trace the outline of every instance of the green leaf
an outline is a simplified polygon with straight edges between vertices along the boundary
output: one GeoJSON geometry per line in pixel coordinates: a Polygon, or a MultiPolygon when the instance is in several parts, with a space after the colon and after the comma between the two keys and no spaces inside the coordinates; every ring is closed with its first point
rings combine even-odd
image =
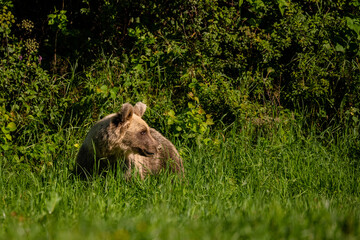
{"type": "Polygon", "coordinates": [[[214,124],[213,119],[209,118],[207,118],[206,123],[208,125],[213,125],[214,124]]]}
{"type": "Polygon", "coordinates": [[[195,107],[192,103],[188,102],[188,106],[190,109],[194,109],[195,107]]]}
{"type": "Polygon", "coordinates": [[[201,134],[202,134],[206,132],[207,128],[205,126],[201,125],[200,124],[199,131],[201,134]]]}
{"type": "Polygon", "coordinates": [[[241,7],[243,3],[243,0],[239,0],[239,7],[241,7]]]}
{"type": "Polygon", "coordinates": [[[2,126],[1,129],[3,133],[8,134],[10,131],[6,128],[4,127],[6,126],[2,126]]]}
{"type": "Polygon", "coordinates": [[[356,124],[359,120],[356,116],[353,116],[352,119],[356,124]]]}
{"type": "Polygon", "coordinates": [[[14,122],[10,122],[7,126],[7,127],[11,132],[16,130],[17,128],[15,123],[14,122]]]}
{"type": "Polygon", "coordinates": [[[285,0],[278,0],[278,5],[281,15],[284,15],[284,13],[288,6],[289,5],[287,1],[285,0]]]}
{"type": "Polygon", "coordinates": [[[5,137],[10,141],[12,141],[12,138],[10,134],[5,134],[5,137]]]}
{"type": "Polygon", "coordinates": [[[106,85],[102,85],[100,88],[101,91],[103,92],[107,92],[107,88],[108,89],[106,85]]]}
{"type": "Polygon", "coordinates": [[[172,110],[171,109],[168,113],[169,116],[173,118],[175,117],[175,112],[172,110]]]}
{"type": "Polygon", "coordinates": [[[339,52],[345,52],[345,50],[343,46],[339,44],[336,44],[335,50],[339,52]]]}
{"type": "Polygon", "coordinates": [[[1,146],[4,151],[5,151],[9,150],[10,146],[7,144],[2,144],[1,146]]]}
{"type": "Polygon", "coordinates": [[[174,120],[171,118],[169,118],[167,122],[168,122],[168,125],[170,125],[174,124],[174,120]]]}
{"type": "Polygon", "coordinates": [[[114,100],[118,97],[117,96],[118,88],[112,88],[109,90],[111,98],[114,100]]]}
{"type": "Polygon", "coordinates": [[[346,17],[347,25],[351,30],[355,31],[358,37],[359,40],[360,38],[360,24],[358,19],[353,19],[349,17],[346,17]]]}

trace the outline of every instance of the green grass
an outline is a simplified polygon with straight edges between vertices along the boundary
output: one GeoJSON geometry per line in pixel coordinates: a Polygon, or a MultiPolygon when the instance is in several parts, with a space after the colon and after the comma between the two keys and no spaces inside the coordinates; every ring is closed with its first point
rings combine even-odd
{"type": "MultiPolygon", "coordinates": [[[[0,162],[0,239],[214,239],[358,239],[360,235],[360,164],[359,136],[357,131],[329,129],[320,134],[304,134],[300,126],[295,124],[289,127],[279,125],[263,129],[245,125],[241,130],[230,130],[219,136],[223,141],[218,145],[187,147],[176,142],[183,155],[186,174],[186,180],[182,181],[173,176],[161,175],[157,177],[150,177],[143,181],[136,179],[127,183],[118,171],[87,181],[81,180],[71,175],[71,169],[77,149],[59,151],[64,155],[55,157],[53,167],[48,166],[39,171],[34,171],[19,164],[12,165],[5,161],[0,162]]],[[[68,142],[77,138],[71,131],[66,130],[68,142]]]]}

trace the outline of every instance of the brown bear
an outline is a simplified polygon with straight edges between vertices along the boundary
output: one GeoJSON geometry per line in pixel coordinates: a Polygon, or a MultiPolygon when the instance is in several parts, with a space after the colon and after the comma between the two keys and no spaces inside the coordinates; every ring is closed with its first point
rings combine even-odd
{"type": "Polygon", "coordinates": [[[134,113],[134,107],[130,104],[125,102],[120,112],[108,115],[99,121],[91,128],[84,141],[80,149],[76,159],[77,169],[84,173],[92,173],[93,169],[99,167],[101,169],[108,163],[113,164],[122,159],[128,159],[128,155],[136,153],[145,156],[151,156],[155,154],[159,143],[151,136],[149,127],[143,119],[134,113]],[[93,166],[96,161],[99,166],[93,166]]]}
{"type": "Polygon", "coordinates": [[[180,173],[184,172],[181,158],[173,144],[167,139],[154,129],[150,128],[145,121],[141,119],[146,109],[146,105],[140,102],[133,107],[129,102],[124,104],[120,112],[108,115],[98,122],[91,128],[84,141],[77,156],[76,163],[76,172],[81,175],[86,174],[91,174],[94,169],[102,170],[105,166],[119,163],[124,171],[126,171],[126,177],[128,180],[131,176],[133,166],[143,179],[148,173],[153,174],[157,173],[162,169],[168,167],[171,171],[180,173]]]}
{"type": "MultiPolygon", "coordinates": [[[[159,173],[163,169],[167,169],[172,172],[175,172],[183,176],[184,170],[182,160],[175,146],[166,138],[163,135],[153,128],[150,128],[150,134],[159,144],[157,148],[157,152],[151,156],[147,156],[135,153],[128,155],[129,160],[135,167],[142,179],[148,174],[155,174],[159,173]]],[[[138,102],[134,108],[134,113],[139,116],[142,117],[146,110],[146,106],[143,102],[138,102]]],[[[127,174],[127,178],[131,177],[131,164],[130,168],[127,174]]]]}

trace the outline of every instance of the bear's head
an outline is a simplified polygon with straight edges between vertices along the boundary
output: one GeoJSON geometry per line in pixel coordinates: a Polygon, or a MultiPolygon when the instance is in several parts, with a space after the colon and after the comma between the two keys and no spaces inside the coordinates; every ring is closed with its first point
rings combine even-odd
{"type": "Polygon", "coordinates": [[[150,134],[150,129],[146,122],[141,118],[146,110],[146,105],[140,102],[138,102],[134,107],[128,103],[123,104],[122,108],[120,112],[116,113],[111,122],[113,127],[120,130],[121,141],[122,149],[128,152],[136,152],[143,156],[152,156],[157,152],[157,148],[159,144],[150,134]]]}

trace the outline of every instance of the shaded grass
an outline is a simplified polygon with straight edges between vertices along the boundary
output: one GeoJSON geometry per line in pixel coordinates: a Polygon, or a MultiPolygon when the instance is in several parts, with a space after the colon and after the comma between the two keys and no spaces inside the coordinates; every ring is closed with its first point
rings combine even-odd
{"type": "Polygon", "coordinates": [[[359,171],[357,146],[359,139],[356,131],[342,131],[330,128],[321,134],[304,134],[299,125],[284,126],[280,124],[271,128],[259,129],[250,125],[242,127],[240,131],[234,127],[220,136],[224,140],[219,145],[180,147],[183,156],[187,179],[183,181],[174,176],[162,175],[148,178],[143,181],[135,179],[127,183],[119,171],[110,172],[105,176],[96,176],[90,181],[81,180],[71,174],[71,165],[77,150],[63,151],[64,156],[58,158],[53,167],[46,167],[39,174],[19,165],[0,164],[0,188],[1,192],[0,207],[0,239],[7,239],[217,239],[237,239],[241,238],[264,239],[357,239],[360,234],[359,171]]]}

